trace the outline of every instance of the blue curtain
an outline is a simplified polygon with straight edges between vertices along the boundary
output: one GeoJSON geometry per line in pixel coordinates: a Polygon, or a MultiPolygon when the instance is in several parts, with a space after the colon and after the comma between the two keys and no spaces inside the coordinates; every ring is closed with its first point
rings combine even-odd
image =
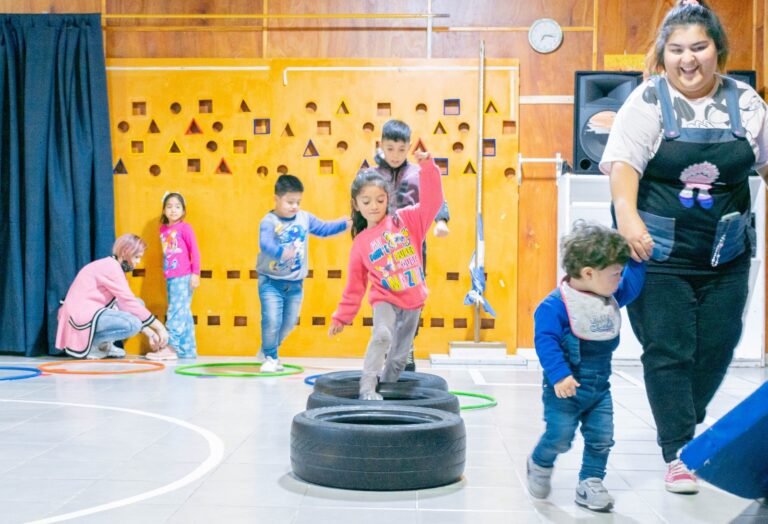
{"type": "Polygon", "coordinates": [[[114,237],[114,204],[111,150],[105,64],[100,15],[16,15],[0,14],[0,352],[32,356],[58,353],[54,348],[58,306],[78,270],[86,263],[109,254],[114,237]]]}

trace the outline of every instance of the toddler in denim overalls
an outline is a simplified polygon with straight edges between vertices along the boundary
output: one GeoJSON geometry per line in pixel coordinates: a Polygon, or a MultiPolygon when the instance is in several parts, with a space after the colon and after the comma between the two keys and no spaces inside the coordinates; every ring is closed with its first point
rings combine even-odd
{"type": "Polygon", "coordinates": [[[585,445],[575,502],[591,510],[608,511],[613,507],[614,499],[603,486],[608,455],[613,444],[613,408],[609,381],[612,353],[618,345],[621,322],[620,308],[630,302],[639,294],[645,276],[645,265],[631,260],[629,246],[619,233],[606,227],[580,220],[575,223],[572,232],[561,241],[562,263],[566,275],[558,288],[553,291],[540,303],[535,312],[535,348],[544,372],[543,389],[544,417],[546,429],[528,460],[527,473],[529,491],[535,498],[547,498],[551,489],[550,480],[556,457],[570,449],[579,422],[585,445]]]}

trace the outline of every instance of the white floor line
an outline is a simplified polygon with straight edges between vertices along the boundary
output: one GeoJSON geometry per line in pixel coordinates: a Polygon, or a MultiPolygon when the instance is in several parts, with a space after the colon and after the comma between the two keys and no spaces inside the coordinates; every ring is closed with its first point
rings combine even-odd
{"type": "Polygon", "coordinates": [[[486,381],[480,370],[476,369],[469,369],[468,372],[470,376],[473,380],[476,385],[487,385],[486,381]]]}
{"type": "Polygon", "coordinates": [[[644,389],[644,384],[641,380],[636,379],[627,373],[623,371],[618,370],[614,370],[613,373],[619,376],[628,382],[639,388],[644,389]]]}
{"type": "Polygon", "coordinates": [[[53,405],[109,410],[154,418],[177,425],[195,432],[204,438],[208,443],[210,454],[194,471],[175,481],[155,489],[133,496],[85,509],[33,521],[28,524],[45,524],[69,520],[125,506],[162,495],[171,492],[189,484],[205,475],[212,470],[222,461],[224,453],[224,443],[216,434],[204,428],[173,417],[162,415],[140,410],[100,405],[47,401],[43,401],[8,399],[0,399],[0,402],[13,402],[30,404],[53,405]]]}

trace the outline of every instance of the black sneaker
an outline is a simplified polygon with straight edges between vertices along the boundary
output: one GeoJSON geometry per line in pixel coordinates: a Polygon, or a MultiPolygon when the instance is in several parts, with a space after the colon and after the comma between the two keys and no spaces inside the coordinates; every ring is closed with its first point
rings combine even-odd
{"type": "Polygon", "coordinates": [[[405,367],[404,369],[405,371],[414,372],[417,370],[416,369],[414,357],[414,350],[412,347],[409,352],[405,367]]]}

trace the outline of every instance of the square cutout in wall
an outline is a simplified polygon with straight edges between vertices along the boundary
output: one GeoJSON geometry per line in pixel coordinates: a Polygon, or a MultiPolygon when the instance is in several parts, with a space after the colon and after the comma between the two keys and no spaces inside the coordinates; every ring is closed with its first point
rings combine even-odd
{"type": "Polygon", "coordinates": [[[201,160],[192,158],[187,160],[187,172],[196,173],[202,172],[201,171],[201,160]]]}
{"type": "Polygon", "coordinates": [[[487,157],[491,157],[496,156],[496,139],[485,138],[487,139],[483,139],[483,156],[487,157]]]}
{"type": "Polygon", "coordinates": [[[247,141],[245,140],[234,140],[233,143],[233,152],[236,154],[247,154],[247,141]]]}
{"type": "Polygon", "coordinates": [[[204,100],[199,100],[199,113],[212,113],[213,111],[213,104],[212,100],[208,99],[202,99],[204,100]]]}
{"type": "Polygon", "coordinates": [[[445,99],[443,105],[443,115],[460,115],[460,99],[445,99]]]}
{"type": "Polygon", "coordinates": [[[317,124],[317,134],[320,135],[331,135],[331,122],[329,121],[318,121],[317,124]]]}
{"type": "Polygon", "coordinates": [[[391,103],[385,102],[381,103],[377,103],[377,116],[384,117],[390,117],[392,113],[391,108],[391,103]]]}
{"type": "Polygon", "coordinates": [[[335,175],[335,161],[332,159],[319,159],[319,175],[335,175]]]}
{"type": "Polygon", "coordinates": [[[504,120],[502,123],[502,134],[508,135],[509,134],[515,134],[517,130],[516,122],[514,121],[508,120],[504,120]]]}
{"type": "Polygon", "coordinates": [[[270,134],[271,123],[269,118],[256,118],[253,122],[253,134],[258,135],[270,134]]]}
{"type": "Polygon", "coordinates": [[[144,152],[144,145],[143,141],[132,141],[131,144],[131,152],[135,154],[140,154],[144,152]]]}
{"type": "Polygon", "coordinates": [[[141,116],[146,115],[146,102],[142,101],[137,101],[139,102],[133,102],[132,105],[132,114],[135,116],[141,116]]]}
{"type": "Polygon", "coordinates": [[[448,159],[446,158],[434,158],[435,163],[440,171],[441,175],[443,176],[447,176],[448,174],[448,159]]]}

